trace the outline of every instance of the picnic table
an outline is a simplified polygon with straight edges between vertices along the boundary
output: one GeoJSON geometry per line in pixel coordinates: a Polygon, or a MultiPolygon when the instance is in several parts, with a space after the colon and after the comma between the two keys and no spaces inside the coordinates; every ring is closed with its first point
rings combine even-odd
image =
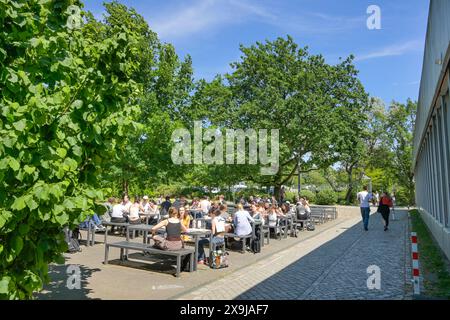
{"type": "MultiPolygon", "coordinates": [[[[194,241],[195,248],[194,253],[195,251],[194,266],[194,271],[198,270],[197,269],[197,260],[199,243],[200,237],[210,236],[210,249],[211,247],[211,230],[205,229],[188,229],[188,232],[181,234],[186,235],[193,237],[194,241]]],[[[129,232],[134,230],[141,231],[144,233],[143,243],[148,243],[147,240],[149,239],[148,234],[150,233],[153,226],[141,224],[137,225],[132,225],[130,224],[126,226],[127,230],[126,233],[127,237],[127,241],[129,241],[129,232]]],[[[165,233],[165,228],[160,228],[157,232],[162,234],[165,233]]],[[[126,253],[126,257],[127,255],[129,253],[126,253]]]]}
{"type": "Polygon", "coordinates": [[[198,225],[196,224],[198,219],[204,219],[205,214],[202,210],[198,209],[190,209],[189,212],[193,218],[193,227],[195,227],[198,225]]]}
{"type": "Polygon", "coordinates": [[[142,213],[139,214],[139,215],[141,219],[144,218],[145,220],[145,222],[144,223],[148,225],[149,223],[150,218],[158,217],[160,215],[158,214],[142,213]]]}

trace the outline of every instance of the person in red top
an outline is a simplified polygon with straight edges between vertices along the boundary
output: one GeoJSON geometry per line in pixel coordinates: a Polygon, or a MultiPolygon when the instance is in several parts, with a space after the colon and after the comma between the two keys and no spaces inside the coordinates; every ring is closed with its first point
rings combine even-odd
{"type": "Polygon", "coordinates": [[[388,231],[389,222],[390,208],[394,207],[393,206],[393,202],[390,196],[385,192],[384,192],[379,202],[378,212],[380,212],[383,218],[384,222],[384,231],[388,231]]]}

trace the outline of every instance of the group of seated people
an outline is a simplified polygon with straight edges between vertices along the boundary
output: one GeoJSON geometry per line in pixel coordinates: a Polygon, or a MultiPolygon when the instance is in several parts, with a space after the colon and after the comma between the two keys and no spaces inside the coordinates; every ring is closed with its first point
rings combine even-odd
{"type": "MultiPolygon", "coordinates": [[[[172,204],[168,205],[168,219],[163,220],[152,228],[152,233],[156,233],[161,228],[165,227],[166,231],[166,238],[159,235],[154,235],[155,246],[165,250],[176,250],[182,247],[183,242],[190,240],[189,236],[183,234],[191,227],[193,219],[204,218],[208,221],[207,226],[211,230],[212,234],[211,240],[215,246],[219,246],[224,244],[224,235],[227,233],[232,233],[239,237],[246,236],[252,233],[252,223],[256,220],[260,220],[263,224],[267,223],[269,227],[275,226],[278,220],[286,221],[280,218],[286,217],[289,214],[296,214],[299,220],[305,220],[309,217],[310,207],[306,198],[296,198],[296,205],[292,209],[289,202],[283,203],[280,207],[275,203],[259,201],[259,204],[254,201],[243,202],[242,201],[236,205],[236,211],[230,215],[228,211],[228,207],[223,196],[219,196],[218,200],[211,202],[207,196],[200,199],[194,199],[190,205],[183,196],[172,204]]],[[[199,242],[198,264],[204,264],[206,259],[204,247],[209,244],[210,238],[203,238],[199,242]]],[[[169,202],[170,198],[165,200],[169,202]]],[[[161,210],[167,210],[162,207],[161,210]]]]}
{"type": "MultiPolygon", "coordinates": [[[[190,227],[197,227],[192,224],[194,219],[203,218],[207,221],[206,225],[212,232],[212,242],[216,245],[224,244],[224,234],[232,233],[239,237],[247,236],[252,233],[252,223],[256,220],[273,228],[279,223],[284,223],[287,214],[295,214],[299,220],[306,220],[310,211],[309,204],[306,198],[295,198],[296,205],[291,208],[290,203],[286,201],[279,206],[275,198],[270,199],[257,197],[251,197],[247,199],[240,199],[236,206],[236,211],[230,215],[227,204],[223,195],[218,196],[216,200],[210,201],[209,197],[205,196],[200,199],[194,198],[190,204],[183,195],[172,203],[170,197],[166,196],[164,201],[160,200],[159,204],[154,200],[150,200],[148,196],[136,197],[131,202],[128,195],[124,194],[118,203],[115,198],[110,198],[105,204],[108,213],[100,218],[96,215],[92,218],[97,230],[103,230],[101,224],[102,220],[111,222],[136,224],[147,223],[153,226],[151,230],[156,247],[165,250],[178,250],[182,248],[184,242],[192,240],[189,236],[184,234],[190,227]],[[156,234],[160,228],[165,228],[165,237],[156,234]]],[[[203,247],[208,244],[209,238],[200,239],[198,261],[201,265],[205,260],[205,252],[203,247]]]]}
{"type": "Polygon", "coordinates": [[[122,223],[126,222],[132,224],[140,224],[144,222],[147,218],[151,221],[158,221],[160,213],[158,206],[154,200],[150,201],[148,196],[144,196],[142,200],[137,196],[135,197],[133,202],[130,201],[128,195],[124,194],[120,203],[114,204],[112,202],[111,218],[111,222],[122,223]]]}

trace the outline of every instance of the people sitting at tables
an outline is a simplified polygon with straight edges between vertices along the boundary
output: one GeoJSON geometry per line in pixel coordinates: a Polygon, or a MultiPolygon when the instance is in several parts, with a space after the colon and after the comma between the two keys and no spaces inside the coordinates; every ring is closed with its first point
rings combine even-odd
{"type": "Polygon", "coordinates": [[[209,201],[207,196],[203,196],[199,204],[199,209],[204,213],[202,214],[207,215],[211,206],[211,205],[210,201],[209,201]]]}
{"type": "Polygon", "coordinates": [[[190,208],[190,210],[195,210],[199,208],[199,200],[196,196],[192,201],[190,208]]]}
{"type": "Polygon", "coordinates": [[[95,213],[90,217],[89,217],[83,222],[78,226],[82,229],[86,229],[90,227],[89,226],[90,224],[94,226],[94,230],[97,231],[105,231],[106,228],[102,225],[102,221],[96,213],[95,213]]]}
{"type": "Polygon", "coordinates": [[[165,201],[161,203],[161,215],[164,216],[168,213],[169,209],[172,205],[171,201],[170,200],[170,196],[166,196],[165,199],[165,201]]]}
{"type": "Polygon", "coordinates": [[[147,212],[149,218],[148,222],[150,225],[155,224],[159,221],[160,216],[160,212],[156,203],[153,199],[149,203],[149,209],[147,212]]]}
{"type": "Polygon", "coordinates": [[[252,206],[251,204],[251,211],[250,213],[254,220],[260,220],[263,226],[265,223],[265,214],[264,216],[265,210],[261,211],[260,208],[260,206],[258,205],[253,204],[252,206]]]}
{"type": "Polygon", "coordinates": [[[219,209],[219,203],[217,201],[213,201],[215,202],[212,202],[209,210],[208,211],[208,216],[212,218],[214,217],[214,212],[219,209]]]}
{"type": "Polygon", "coordinates": [[[283,218],[287,217],[286,216],[280,208],[275,204],[271,206],[269,210],[268,217],[269,227],[276,227],[278,220],[281,225],[285,223],[285,221],[283,218]]]}
{"type": "Polygon", "coordinates": [[[119,203],[113,206],[113,210],[111,218],[111,222],[116,223],[125,223],[126,221],[126,215],[128,215],[131,206],[131,202],[129,200],[128,195],[124,194],[122,197],[122,201],[119,203]]]}
{"type": "MultiPolygon", "coordinates": [[[[184,206],[186,207],[180,207],[179,212],[180,220],[183,226],[187,229],[190,229],[191,217],[188,210],[188,206],[184,206]]],[[[191,237],[187,236],[188,235],[184,235],[181,237],[183,241],[191,241],[191,237]]]]}
{"type": "Polygon", "coordinates": [[[225,198],[224,195],[223,196],[222,194],[218,196],[218,199],[219,205],[226,204],[225,198]]]}
{"type": "Polygon", "coordinates": [[[284,202],[281,206],[281,208],[280,208],[282,213],[285,215],[289,214],[290,210],[290,208],[289,204],[285,203],[284,202]]]}
{"type": "Polygon", "coordinates": [[[186,197],[182,195],[181,197],[176,199],[174,203],[173,202],[172,206],[179,210],[180,208],[185,206],[186,205],[187,205],[186,197]]]}
{"type": "Polygon", "coordinates": [[[219,207],[219,209],[221,213],[221,217],[226,221],[231,222],[231,218],[229,213],[228,212],[228,208],[227,204],[221,204],[219,207]]]}
{"type": "Polygon", "coordinates": [[[242,204],[238,204],[237,206],[237,210],[234,216],[233,223],[234,221],[234,228],[235,232],[234,233],[238,236],[244,236],[248,235],[252,232],[252,228],[250,222],[254,222],[254,219],[250,216],[249,212],[243,209],[243,205],[242,204]]]}
{"type": "Polygon", "coordinates": [[[232,222],[233,220],[231,216],[230,216],[228,212],[228,208],[226,204],[223,204],[219,206],[220,216],[224,219],[225,223],[225,230],[227,233],[231,233],[233,230],[232,222]]]}
{"type": "Polygon", "coordinates": [[[140,212],[143,212],[143,209],[140,203],[140,201],[139,197],[136,196],[133,204],[130,206],[129,213],[127,217],[128,221],[127,222],[131,224],[140,224],[141,222],[140,216],[140,212]]]}
{"type": "Polygon", "coordinates": [[[146,215],[150,208],[150,203],[149,198],[146,194],[142,199],[142,201],[141,205],[143,209],[143,210],[144,215],[145,213],[146,215]]]}
{"type": "Polygon", "coordinates": [[[168,211],[169,218],[162,221],[152,228],[151,230],[153,237],[152,237],[155,243],[154,247],[164,250],[178,250],[182,249],[184,245],[181,237],[181,233],[187,232],[187,228],[182,224],[179,218],[179,213],[177,209],[171,206],[168,211]],[[166,238],[159,235],[155,235],[157,230],[164,227],[165,227],[166,234],[166,238]]]}
{"type": "Polygon", "coordinates": [[[273,227],[277,226],[278,218],[277,210],[275,206],[270,206],[269,210],[268,208],[267,220],[268,218],[268,223],[269,227],[273,227]]]}
{"type": "MultiPolygon", "coordinates": [[[[212,221],[211,231],[213,236],[211,240],[213,244],[218,245],[224,245],[225,224],[225,220],[221,216],[221,211],[216,209],[213,213],[214,217],[212,221]]],[[[209,238],[204,238],[199,241],[198,254],[198,264],[204,264],[206,259],[205,254],[204,246],[209,243],[209,238]]]]}
{"type": "Polygon", "coordinates": [[[303,229],[304,225],[304,221],[305,221],[309,218],[310,210],[309,205],[306,199],[302,198],[300,198],[297,203],[295,208],[295,212],[297,220],[301,223],[301,226],[303,229]]]}
{"type": "Polygon", "coordinates": [[[115,205],[116,199],[113,197],[109,197],[111,198],[108,198],[107,202],[104,203],[105,209],[106,207],[106,212],[101,216],[101,220],[104,221],[108,222],[111,221],[113,206],[115,205]]]}

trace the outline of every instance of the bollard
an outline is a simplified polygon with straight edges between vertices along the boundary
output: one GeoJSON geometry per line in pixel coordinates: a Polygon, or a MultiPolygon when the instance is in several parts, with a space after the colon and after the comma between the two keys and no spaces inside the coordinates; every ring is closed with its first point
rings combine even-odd
{"type": "Polygon", "coordinates": [[[413,279],[412,279],[414,287],[414,295],[419,295],[420,293],[420,280],[419,282],[420,277],[419,262],[419,257],[417,239],[417,235],[414,231],[411,234],[412,261],[412,265],[413,279]]]}

